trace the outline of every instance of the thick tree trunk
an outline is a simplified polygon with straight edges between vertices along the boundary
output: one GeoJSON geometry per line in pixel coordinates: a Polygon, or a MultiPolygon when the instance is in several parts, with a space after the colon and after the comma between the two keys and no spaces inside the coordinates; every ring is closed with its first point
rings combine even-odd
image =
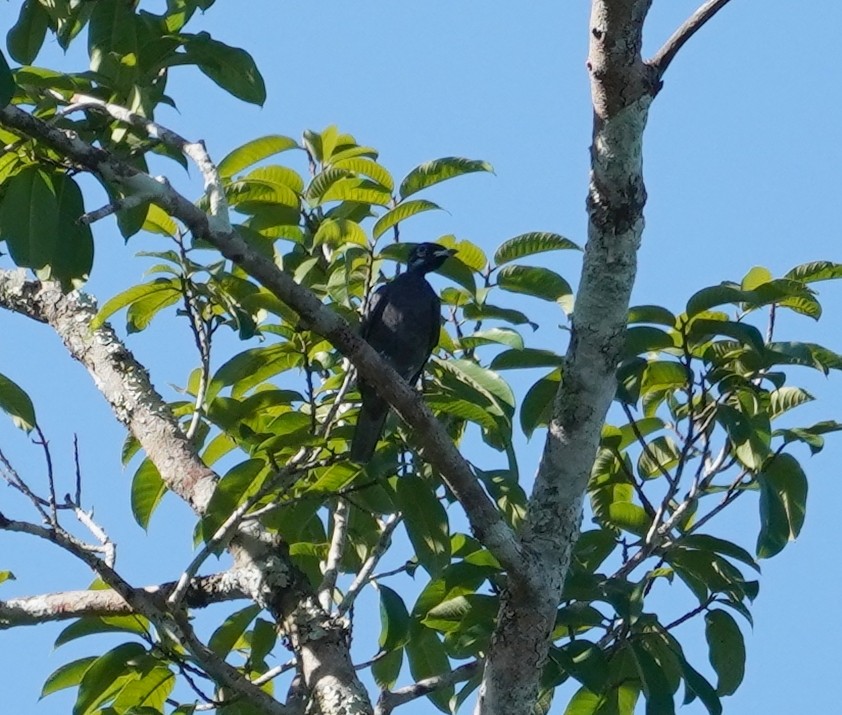
{"type": "Polygon", "coordinates": [[[624,341],[627,311],[636,271],[636,255],[643,229],[643,210],[646,196],[642,174],[642,136],[654,91],[650,69],[641,58],[641,31],[651,0],[594,0],[591,19],[589,60],[594,110],[594,125],[588,205],[588,239],[564,371],[535,484],[521,541],[527,576],[511,575],[504,595],[476,710],[481,715],[530,715],[539,694],[539,683],[573,546],[578,538],[584,496],[606,413],[616,390],[615,372],[624,341]]]}

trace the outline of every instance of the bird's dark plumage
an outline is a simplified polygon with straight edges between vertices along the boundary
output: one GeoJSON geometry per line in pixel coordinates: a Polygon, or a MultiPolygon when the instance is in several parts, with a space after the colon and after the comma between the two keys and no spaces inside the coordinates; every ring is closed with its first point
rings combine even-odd
{"type": "MultiPolygon", "coordinates": [[[[423,243],[414,247],[409,257],[407,271],[380,287],[372,296],[362,324],[361,334],[409,384],[415,384],[439,339],[441,306],[439,298],[425,278],[426,274],[437,269],[456,251],[434,243],[423,243]]],[[[350,450],[350,459],[359,463],[367,463],[373,454],[382,432],[389,408],[388,403],[363,380],[359,381],[362,403],[350,450]]]]}

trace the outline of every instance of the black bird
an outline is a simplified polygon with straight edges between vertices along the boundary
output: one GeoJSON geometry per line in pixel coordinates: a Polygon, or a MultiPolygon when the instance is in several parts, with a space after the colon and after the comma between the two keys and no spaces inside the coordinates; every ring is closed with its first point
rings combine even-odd
{"type": "MultiPolygon", "coordinates": [[[[415,384],[439,339],[441,314],[441,301],[425,278],[426,274],[437,269],[456,251],[434,243],[423,243],[414,247],[409,255],[407,271],[380,287],[372,296],[361,326],[361,336],[411,385],[415,384]]],[[[350,449],[350,460],[365,464],[371,459],[380,438],[389,408],[388,404],[365,380],[359,380],[362,403],[350,449]]]]}

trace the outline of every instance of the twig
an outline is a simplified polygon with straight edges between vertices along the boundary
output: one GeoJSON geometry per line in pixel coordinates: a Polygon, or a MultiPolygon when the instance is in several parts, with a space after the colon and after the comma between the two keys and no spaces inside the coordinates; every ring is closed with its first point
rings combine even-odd
{"type": "Polygon", "coordinates": [[[139,206],[150,203],[153,197],[153,194],[138,193],[116,199],[102,207],[93,211],[83,214],[77,219],[80,224],[89,225],[119,211],[130,209],[139,206]]]}
{"type": "Polygon", "coordinates": [[[349,523],[349,504],[347,500],[340,497],[333,511],[333,532],[327,557],[323,578],[317,592],[322,608],[329,614],[333,598],[333,594],[336,584],[341,560],[347,539],[349,523]]]}
{"type": "Polygon", "coordinates": [[[54,469],[48,441],[39,425],[35,424],[35,429],[38,435],[38,439],[32,439],[35,444],[42,447],[44,454],[47,471],[47,476],[49,492],[49,503],[51,523],[56,527],[58,523],[57,510],[57,501],[55,487],[54,469]]]}
{"type": "Polygon", "coordinates": [[[710,594],[706,600],[698,606],[670,623],[662,627],[666,632],[678,626],[694,617],[707,609],[714,600],[715,596],[714,594],[710,594]]]}
{"type": "Polygon", "coordinates": [[[423,679],[411,685],[393,691],[387,690],[382,691],[375,709],[375,715],[389,715],[394,708],[447,686],[470,679],[478,672],[482,664],[481,659],[463,665],[447,673],[423,679]]]}
{"type": "Polygon", "coordinates": [[[673,34],[651,59],[647,62],[656,72],[658,78],[662,78],[670,64],[684,44],[699,30],[720,10],[727,4],[730,0],[708,0],[693,13],[673,34]]]}
{"type": "Polygon", "coordinates": [[[362,588],[371,580],[371,575],[374,569],[391,544],[391,537],[401,518],[398,512],[389,516],[383,524],[382,531],[376,545],[345,594],[337,609],[337,615],[341,617],[350,609],[362,588]]]}
{"type": "Polygon", "coordinates": [[[75,490],[74,503],[81,506],[81,483],[82,485],[78,440],[78,435],[74,433],[73,441],[75,473],[75,490]]]}

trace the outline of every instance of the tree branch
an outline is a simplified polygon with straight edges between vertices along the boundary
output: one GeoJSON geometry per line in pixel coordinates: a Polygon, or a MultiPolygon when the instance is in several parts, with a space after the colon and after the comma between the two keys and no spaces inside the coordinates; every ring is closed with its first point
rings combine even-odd
{"type": "Polygon", "coordinates": [[[673,34],[650,60],[646,63],[654,69],[658,79],[662,78],[674,58],[686,42],[698,31],[720,10],[731,0],[709,0],[697,9],[673,34]]]}
{"type": "MultiPolygon", "coordinates": [[[[82,590],[51,593],[0,601],[0,630],[20,626],[37,625],[45,622],[66,620],[84,617],[129,615],[136,612],[115,590],[82,590]]],[[[190,584],[183,602],[190,608],[202,608],[214,603],[248,598],[249,594],[243,589],[235,574],[225,572],[217,574],[197,577],[190,584]]],[[[176,581],[139,589],[152,596],[166,597],[176,586],[176,581]]]]}
{"type": "Polygon", "coordinates": [[[389,715],[396,708],[413,700],[427,695],[441,688],[471,679],[479,671],[482,661],[474,661],[458,667],[451,671],[444,674],[423,679],[413,684],[394,691],[386,690],[382,692],[375,709],[375,715],[389,715]]]}
{"type": "Polygon", "coordinates": [[[518,572],[523,563],[514,534],[475,477],[471,468],[420,396],[368,343],[357,335],[344,319],[321,302],[315,295],[277,267],[272,261],[250,247],[236,232],[213,221],[199,208],[176,191],[165,181],[155,179],[108,154],[12,106],[0,109],[0,124],[39,140],[128,195],[136,193],[152,196],[154,202],[188,227],[194,237],[206,240],[281,300],[294,309],[309,328],[325,338],[351,360],[361,375],[392,405],[403,420],[409,424],[423,451],[424,456],[438,472],[465,509],[474,533],[508,571],[518,572]]]}

